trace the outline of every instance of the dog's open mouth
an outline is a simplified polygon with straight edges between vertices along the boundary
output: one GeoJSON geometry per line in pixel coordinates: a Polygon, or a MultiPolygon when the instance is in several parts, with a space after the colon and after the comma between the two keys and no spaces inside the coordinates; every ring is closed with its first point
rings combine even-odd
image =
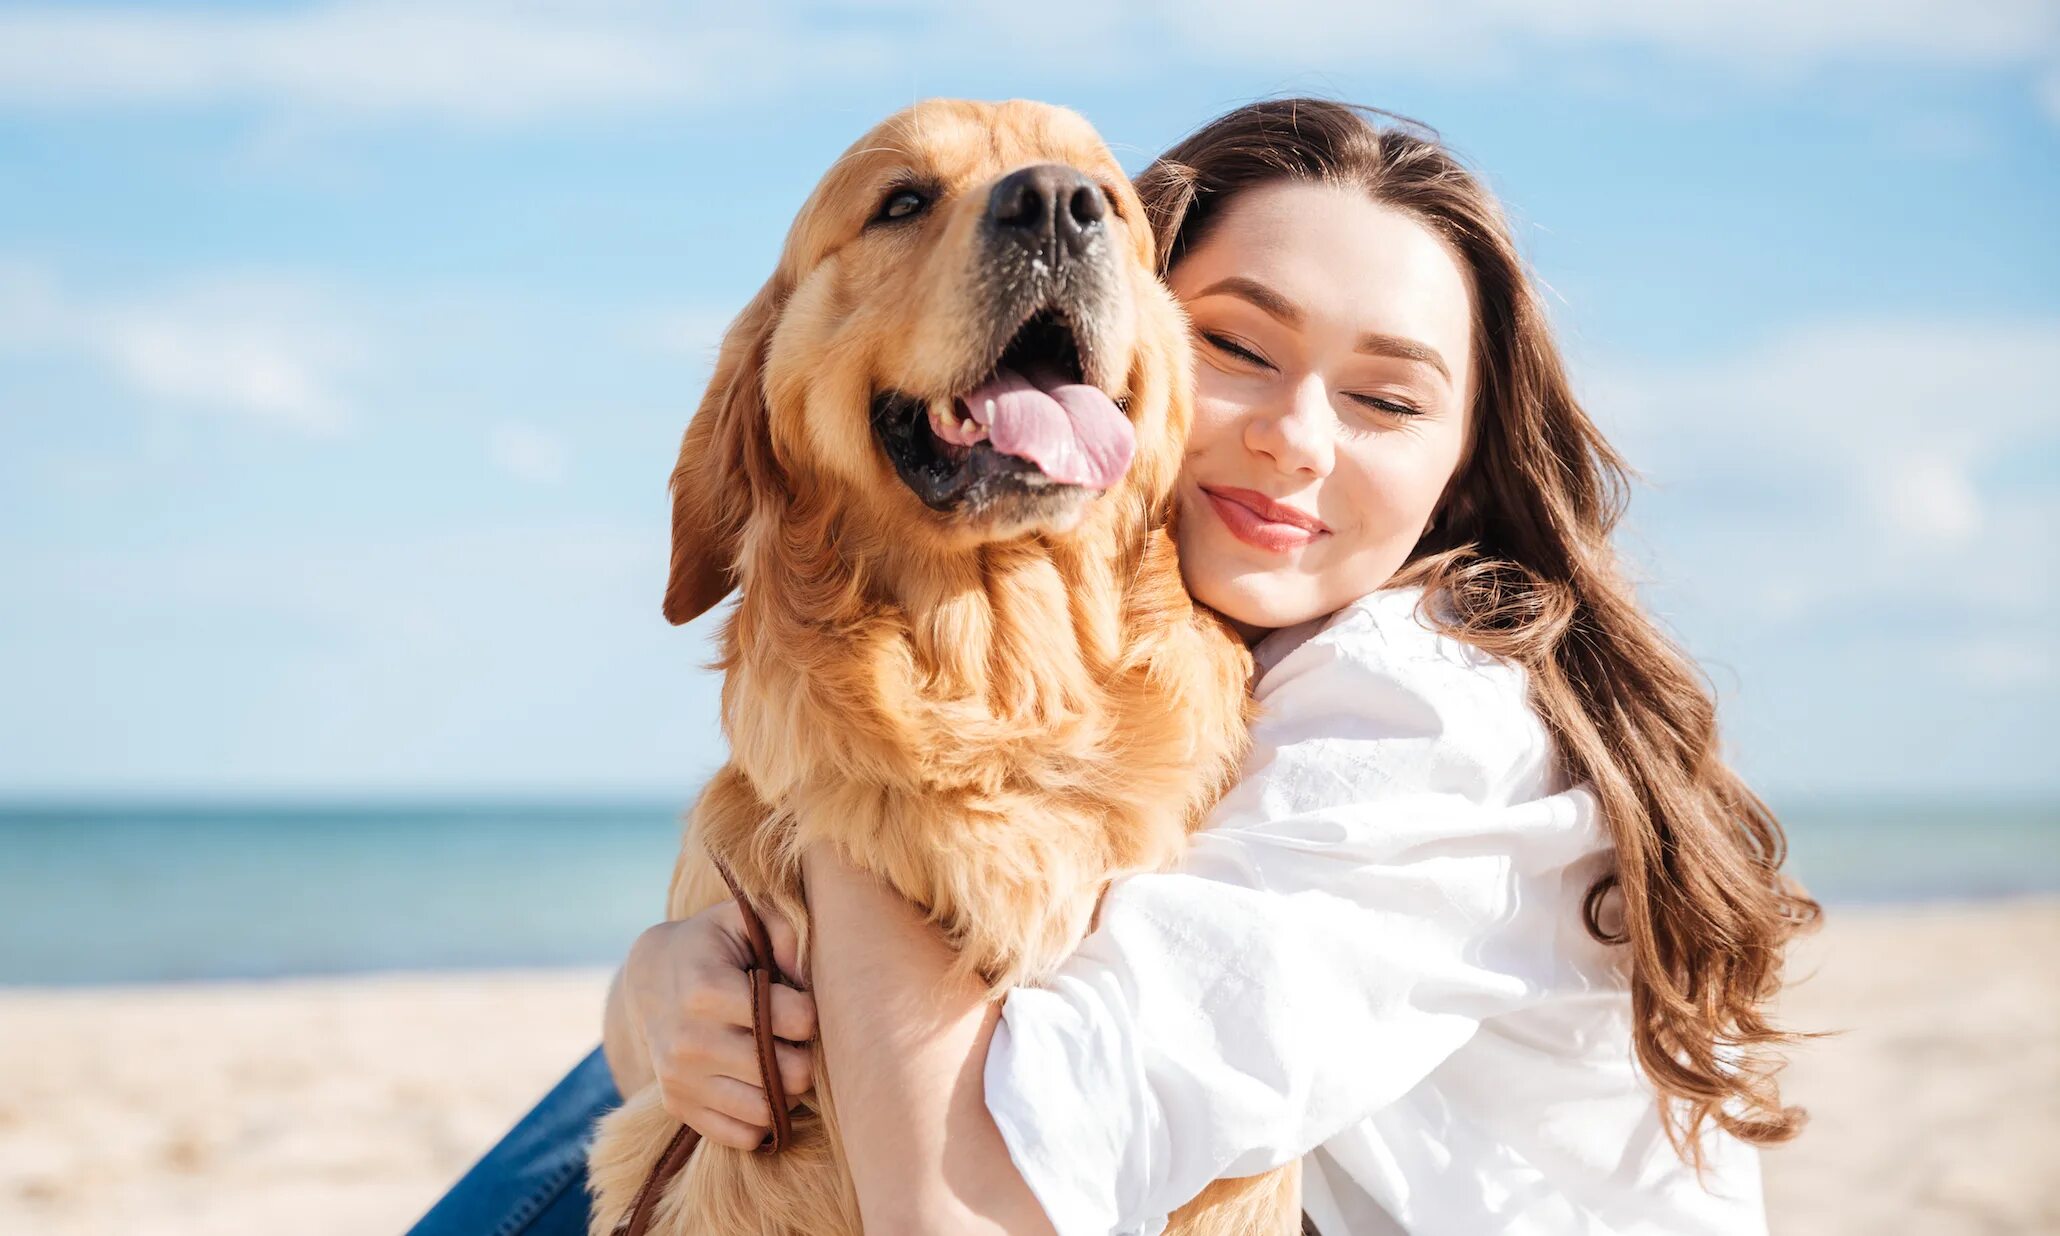
{"type": "Polygon", "coordinates": [[[1132,427],[1116,401],[1083,379],[1078,343],[1073,328],[1064,316],[1047,308],[1028,319],[1003,350],[993,370],[970,389],[947,400],[925,400],[889,389],[873,398],[872,424],[890,461],[915,494],[934,509],[950,509],[988,489],[1069,486],[1098,491],[1113,487],[1127,468],[1136,443],[1132,427]]]}

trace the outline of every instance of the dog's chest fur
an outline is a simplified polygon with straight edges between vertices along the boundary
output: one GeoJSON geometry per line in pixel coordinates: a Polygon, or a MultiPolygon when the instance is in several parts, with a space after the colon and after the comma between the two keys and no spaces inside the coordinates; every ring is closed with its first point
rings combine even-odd
{"type": "Polygon", "coordinates": [[[1037,540],[982,549],[969,571],[928,571],[892,602],[838,606],[813,615],[754,603],[750,582],[725,635],[725,720],[736,770],[765,808],[759,820],[696,820],[710,846],[780,887],[798,885],[795,867],[801,847],[825,839],[928,911],[960,951],[961,966],[999,987],[1045,975],[1076,944],[1103,883],[1115,873],[1165,866],[1231,777],[1242,751],[1248,658],[1227,630],[1195,610],[1180,583],[1170,536],[1155,527],[1128,539],[1125,556],[1097,560],[1069,546],[1037,540]]]}

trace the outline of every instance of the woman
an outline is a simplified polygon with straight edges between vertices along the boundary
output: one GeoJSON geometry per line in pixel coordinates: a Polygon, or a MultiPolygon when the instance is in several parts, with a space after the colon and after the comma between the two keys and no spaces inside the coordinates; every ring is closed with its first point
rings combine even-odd
{"type": "MultiPolygon", "coordinates": [[[[1763,1004],[1777,989],[1782,945],[1817,907],[1782,877],[1779,825],[1718,758],[1709,692],[1636,604],[1606,538],[1621,509],[1622,465],[1573,400],[1541,310],[1491,197],[1435,140],[1325,100],[1280,100],[1232,111],[1171,150],[1140,178],[1169,283],[1191,316],[1200,363],[1178,533],[1188,587],[1254,641],[1261,708],[1251,760],[1178,871],[1132,875],[1112,886],[1092,933],[1048,988],[1016,990],[998,1007],[949,982],[943,946],[906,905],[824,853],[807,858],[816,989],[778,993],[774,1031],[805,1041],[819,1010],[847,1151],[869,1231],[1149,1232],[1209,1182],[1304,1159],[1304,1209],[1323,1236],[1402,1231],[1762,1231],[1754,1145],[1792,1137],[1801,1115],[1779,1105],[1763,1004]]],[[[642,937],[610,995],[606,1057],[623,1090],[661,1077],[673,1112],[724,1145],[756,1145],[768,1120],[748,1039],[732,907],[642,937]]],[[[790,1094],[811,1082],[800,1047],[781,1056],[790,1094]]]]}

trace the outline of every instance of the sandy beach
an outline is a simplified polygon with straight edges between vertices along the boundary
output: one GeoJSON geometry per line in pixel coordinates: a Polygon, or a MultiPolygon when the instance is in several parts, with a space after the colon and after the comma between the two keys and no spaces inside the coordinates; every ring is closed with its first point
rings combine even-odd
{"type": "MultiPolygon", "coordinates": [[[[0,988],[0,1232],[61,1236],[399,1233],[595,1040],[606,973],[584,970],[59,990],[0,988]]],[[[1794,1027],[1845,1030],[1802,1051],[1789,1075],[1792,1098],[1812,1109],[1813,1124],[1799,1142],[1765,1156],[1772,1230],[1800,1236],[1893,1232],[2034,1233],[2060,1230],[2060,1015],[2052,957],[2060,938],[2060,900],[1985,906],[1839,911],[1825,933],[1801,946],[1784,1014],[1794,1027]]]]}

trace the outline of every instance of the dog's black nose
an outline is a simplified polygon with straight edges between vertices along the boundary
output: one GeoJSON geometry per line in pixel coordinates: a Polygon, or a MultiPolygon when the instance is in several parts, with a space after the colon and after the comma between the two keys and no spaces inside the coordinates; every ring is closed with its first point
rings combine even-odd
{"type": "Polygon", "coordinates": [[[1041,164],[1019,169],[1000,180],[989,195],[988,220],[998,236],[1006,236],[1057,263],[1067,257],[1078,257],[1100,232],[1107,207],[1100,187],[1084,173],[1062,164],[1041,164]]]}

